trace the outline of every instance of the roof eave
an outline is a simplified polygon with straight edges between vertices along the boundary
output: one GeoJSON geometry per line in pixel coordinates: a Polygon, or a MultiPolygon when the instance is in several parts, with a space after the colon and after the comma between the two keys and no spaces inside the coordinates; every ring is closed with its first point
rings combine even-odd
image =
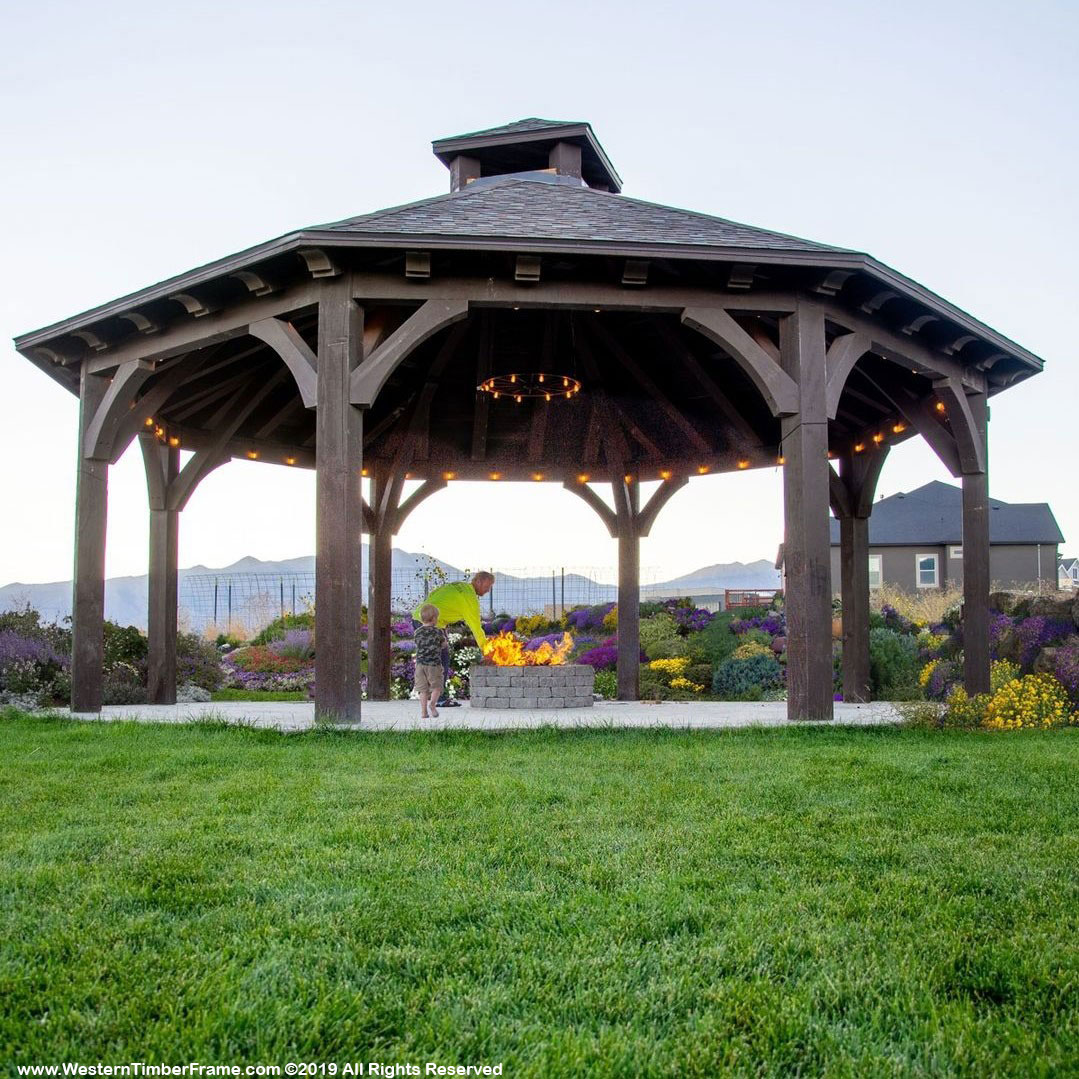
{"type": "Polygon", "coordinates": [[[725,262],[734,261],[766,264],[861,270],[876,277],[994,346],[1016,357],[1035,373],[1043,369],[1045,361],[925,288],[865,253],[826,249],[805,251],[689,244],[645,244],[629,241],[593,240],[545,240],[507,236],[470,236],[387,233],[345,234],[339,231],[311,229],[293,232],[164,281],[66,319],[16,337],[15,348],[23,354],[64,335],[180,291],[237,272],[257,262],[313,244],[328,247],[365,249],[376,248],[425,248],[445,250],[513,252],[547,254],[614,255],[725,262]]]}

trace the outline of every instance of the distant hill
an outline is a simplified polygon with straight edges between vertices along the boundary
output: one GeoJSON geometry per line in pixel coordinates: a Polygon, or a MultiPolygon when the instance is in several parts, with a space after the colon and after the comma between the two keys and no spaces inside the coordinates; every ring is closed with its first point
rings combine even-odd
{"type": "MultiPolygon", "coordinates": [[[[179,601],[181,625],[200,631],[213,623],[224,629],[231,615],[234,628],[257,629],[283,610],[303,609],[313,600],[315,559],[311,556],[269,562],[248,556],[221,568],[195,566],[179,570],[179,601]]],[[[483,607],[515,614],[541,610],[552,605],[598,604],[616,599],[616,587],[579,574],[531,577],[517,577],[500,572],[494,591],[483,607]]],[[[673,579],[642,587],[642,596],[713,596],[728,588],[778,588],[780,577],[770,562],[764,559],[749,563],[715,564],[673,579]]],[[[392,593],[396,610],[412,608],[439,580],[439,573],[449,580],[462,579],[467,571],[431,557],[394,548],[392,593]]],[[[71,613],[71,581],[40,584],[11,583],[0,588],[0,611],[29,604],[49,619],[61,619],[71,613]]],[[[146,625],[147,579],[145,575],[107,579],[105,593],[105,617],[121,624],[146,625]]],[[[362,553],[364,567],[368,566],[368,549],[365,543],[362,553]]],[[[364,602],[367,597],[367,573],[363,580],[364,602]]]]}

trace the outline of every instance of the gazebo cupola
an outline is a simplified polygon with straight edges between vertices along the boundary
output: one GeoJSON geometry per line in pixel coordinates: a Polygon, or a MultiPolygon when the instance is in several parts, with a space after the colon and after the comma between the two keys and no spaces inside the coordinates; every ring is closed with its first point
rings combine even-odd
{"type": "Polygon", "coordinates": [[[564,182],[617,193],[621,191],[621,180],[587,122],[569,122],[530,118],[495,128],[436,140],[431,144],[434,153],[450,170],[452,193],[480,180],[506,175],[527,176],[533,179],[560,177],[564,182]]]}

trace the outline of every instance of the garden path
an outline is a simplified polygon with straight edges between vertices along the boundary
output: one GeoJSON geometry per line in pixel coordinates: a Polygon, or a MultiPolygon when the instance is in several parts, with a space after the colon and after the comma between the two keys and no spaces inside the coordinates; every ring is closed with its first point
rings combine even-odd
{"type": "MultiPolygon", "coordinates": [[[[785,702],[598,702],[590,709],[516,710],[472,709],[467,706],[443,710],[437,719],[420,719],[415,700],[363,703],[363,720],[355,729],[375,731],[438,730],[450,729],[505,730],[553,726],[562,728],[605,727],[729,728],[788,725],[785,702]]],[[[76,718],[154,722],[187,722],[210,719],[287,731],[302,731],[314,727],[314,705],[310,702],[246,702],[233,701],[204,704],[103,706],[101,714],[73,714],[76,718]]],[[[861,704],[836,702],[833,725],[877,725],[901,722],[901,717],[892,703],[884,702],[861,704]]]]}

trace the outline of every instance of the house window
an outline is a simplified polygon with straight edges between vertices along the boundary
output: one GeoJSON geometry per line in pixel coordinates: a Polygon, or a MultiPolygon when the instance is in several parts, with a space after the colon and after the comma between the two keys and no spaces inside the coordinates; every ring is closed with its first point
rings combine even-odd
{"type": "Polygon", "coordinates": [[[920,554],[916,555],[916,579],[918,588],[937,588],[939,583],[938,568],[938,556],[934,554],[920,554]]]}
{"type": "Polygon", "coordinates": [[[949,558],[956,560],[962,559],[962,546],[951,546],[949,553],[949,558]]]}
{"type": "Polygon", "coordinates": [[[874,590],[881,588],[882,584],[882,556],[878,554],[876,556],[872,554],[868,556],[868,571],[869,589],[874,590]]]}

